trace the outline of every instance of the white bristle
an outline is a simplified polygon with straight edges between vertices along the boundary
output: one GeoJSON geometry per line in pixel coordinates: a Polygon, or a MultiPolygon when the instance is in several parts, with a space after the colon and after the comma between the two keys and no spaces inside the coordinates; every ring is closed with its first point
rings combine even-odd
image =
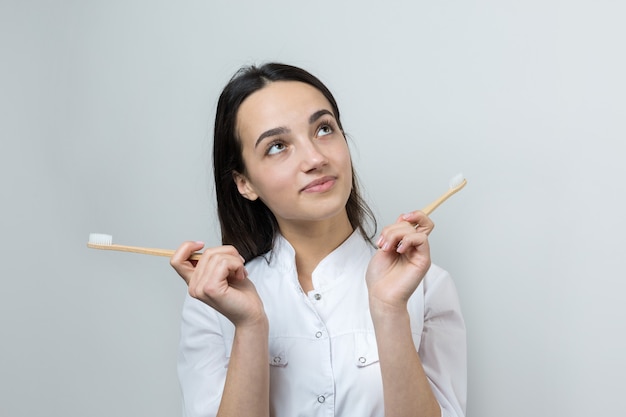
{"type": "Polygon", "coordinates": [[[458,173],[458,174],[451,178],[449,182],[449,188],[454,188],[458,187],[462,183],[464,179],[464,175],[462,173],[458,173]]]}
{"type": "Polygon", "coordinates": [[[89,243],[99,245],[112,245],[112,235],[103,234],[97,233],[90,233],[89,238],[89,243]]]}

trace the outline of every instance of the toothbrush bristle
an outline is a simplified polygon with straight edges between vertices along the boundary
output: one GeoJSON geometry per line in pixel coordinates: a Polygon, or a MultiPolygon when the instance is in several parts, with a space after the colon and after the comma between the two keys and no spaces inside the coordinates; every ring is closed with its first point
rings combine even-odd
{"type": "Polygon", "coordinates": [[[112,237],[111,235],[96,233],[91,233],[89,236],[89,242],[90,244],[101,245],[112,245],[112,237]]]}
{"type": "Polygon", "coordinates": [[[449,188],[455,188],[462,184],[464,179],[465,179],[463,174],[462,173],[458,173],[458,174],[451,178],[449,182],[449,188]]]}

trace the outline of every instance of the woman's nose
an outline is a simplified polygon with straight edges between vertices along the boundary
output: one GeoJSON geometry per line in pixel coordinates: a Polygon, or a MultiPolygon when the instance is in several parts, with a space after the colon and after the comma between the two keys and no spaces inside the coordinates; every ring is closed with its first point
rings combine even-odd
{"type": "Polygon", "coordinates": [[[303,171],[307,172],[321,167],[328,163],[328,159],[315,143],[315,139],[309,140],[301,147],[302,153],[302,163],[303,171]]]}

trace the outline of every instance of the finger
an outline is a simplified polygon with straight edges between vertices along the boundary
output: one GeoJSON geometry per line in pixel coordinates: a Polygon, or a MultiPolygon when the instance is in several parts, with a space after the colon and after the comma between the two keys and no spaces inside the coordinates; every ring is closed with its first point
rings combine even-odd
{"type": "Polygon", "coordinates": [[[409,222],[418,232],[422,232],[428,234],[433,230],[435,225],[432,221],[426,214],[419,210],[416,210],[409,213],[404,214],[400,216],[401,220],[409,222]]]}
{"type": "Polygon", "coordinates": [[[170,264],[180,264],[188,261],[192,254],[204,247],[204,242],[198,241],[186,241],[179,246],[170,259],[170,264]]]}
{"type": "Polygon", "coordinates": [[[211,251],[207,257],[203,256],[197,267],[189,284],[189,292],[193,297],[203,299],[205,296],[211,298],[218,298],[224,295],[228,290],[231,283],[243,280],[248,276],[242,260],[238,253],[236,255],[222,251],[211,251]]]}
{"type": "Polygon", "coordinates": [[[232,278],[241,278],[245,277],[244,269],[245,260],[233,246],[226,245],[206,250],[205,252],[198,262],[198,269],[216,269],[222,272],[228,271],[228,276],[232,278]]]}
{"type": "Polygon", "coordinates": [[[405,236],[409,234],[413,234],[417,233],[413,226],[405,221],[399,223],[395,223],[384,228],[381,233],[379,240],[377,241],[377,245],[381,250],[386,251],[395,249],[400,242],[405,236]]]}
{"type": "Polygon", "coordinates": [[[426,234],[422,233],[416,233],[407,236],[402,240],[397,249],[398,254],[405,256],[407,260],[420,269],[424,275],[431,265],[431,257],[428,239],[426,234]]]}
{"type": "Polygon", "coordinates": [[[170,264],[184,280],[188,283],[191,274],[197,262],[189,259],[193,253],[203,248],[205,243],[198,241],[187,241],[180,245],[170,259],[170,264]]]}
{"type": "Polygon", "coordinates": [[[227,255],[229,256],[233,256],[240,260],[242,264],[245,263],[245,259],[241,256],[235,247],[231,245],[224,245],[205,250],[202,256],[198,262],[199,265],[209,262],[213,258],[227,255]]]}
{"type": "Polygon", "coordinates": [[[428,236],[424,233],[412,233],[404,236],[397,245],[396,250],[399,253],[405,253],[411,249],[411,248],[415,248],[419,251],[428,251],[428,236]]]}

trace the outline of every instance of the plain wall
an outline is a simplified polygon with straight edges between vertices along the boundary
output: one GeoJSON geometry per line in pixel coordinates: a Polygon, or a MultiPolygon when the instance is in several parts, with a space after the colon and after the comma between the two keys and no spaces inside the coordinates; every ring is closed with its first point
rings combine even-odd
{"type": "Polygon", "coordinates": [[[615,1],[391,1],[387,2],[199,1],[0,1],[0,176],[2,195],[0,223],[0,416],[179,416],[180,394],[175,370],[180,311],[186,288],[164,258],[92,250],[85,248],[89,232],[110,233],[118,244],[176,248],[184,239],[219,243],[210,168],[211,128],[218,93],[239,65],[277,60],[303,66],[324,80],[337,97],[361,180],[381,226],[394,220],[399,213],[422,207],[447,189],[449,178],[462,170],[469,185],[432,215],[437,226],[430,239],[434,261],[450,271],[457,284],[468,329],[469,357],[468,417],[496,417],[626,415],[623,398],[626,357],[625,203],[626,73],[624,2],[615,1]]]}

